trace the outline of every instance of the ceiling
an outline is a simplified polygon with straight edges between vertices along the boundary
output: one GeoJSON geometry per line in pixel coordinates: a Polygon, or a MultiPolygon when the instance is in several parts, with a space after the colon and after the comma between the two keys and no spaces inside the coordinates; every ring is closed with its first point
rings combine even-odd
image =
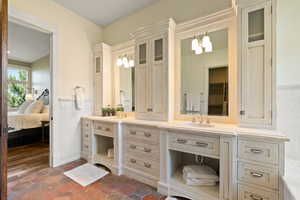
{"type": "Polygon", "coordinates": [[[73,11],[79,15],[84,17],[88,19],[96,24],[100,26],[104,26],[108,25],[112,23],[118,19],[129,15],[139,9],[146,7],[152,3],[159,0],[87,0],[89,1],[83,0],[52,0],[66,8],[73,11]]]}
{"type": "Polygon", "coordinates": [[[8,48],[9,52],[8,56],[10,60],[11,59],[24,62],[31,63],[49,54],[50,50],[50,35],[36,30],[25,27],[15,23],[9,22],[8,27],[8,48]]]}

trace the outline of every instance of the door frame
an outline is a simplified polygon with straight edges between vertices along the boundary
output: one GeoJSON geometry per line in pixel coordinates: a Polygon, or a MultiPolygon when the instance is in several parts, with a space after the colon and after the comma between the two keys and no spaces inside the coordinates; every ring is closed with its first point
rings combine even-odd
{"type": "Polygon", "coordinates": [[[7,84],[6,78],[7,80],[7,56],[8,42],[7,44],[8,38],[8,13],[8,0],[0,0],[0,19],[1,23],[0,28],[0,44],[1,48],[0,63],[1,70],[0,71],[1,80],[0,85],[0,107],[1,105],[0,112],[1,116],[0,129],[0,182],[0,200],[7,200],[7,139],[8,135],[7,130],[7,102],[6,98],[7,84]]]}
{"type": "Polygon", "coordinates": [[[49,34],[50,34],[50,92],[50,125],[49,138],[50,142],[49,163],[50,167],[54,167],[58,165],[55,162],[55,147],[54,142],[56,138],[55,133],[57,133],[55,124],[53,119],[55,119],[55,111],[57,107],[57,101],[56,95],[57,81],[58,73],[57,75],[58,61],[58,28],[54,25],[48,23],[34,16],[25,13],[18,10],[11,6],[9,6],[8,11],[8,21],[19,24],[26,27],[49,34]]]}

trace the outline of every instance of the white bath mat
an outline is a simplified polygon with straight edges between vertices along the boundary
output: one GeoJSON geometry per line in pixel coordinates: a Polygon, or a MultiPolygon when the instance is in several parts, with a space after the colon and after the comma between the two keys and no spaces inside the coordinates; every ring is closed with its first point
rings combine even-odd
{"type": "Polygon", "coordinates": [[[105,169],[98,168],[95,166],[88,163],[83,165],[82,165],[64,173],[64,175],[68,177],[79,184],[84,187],[88,186],[88,185],[93,183],[110,173],[104,170],[105,169]]]}

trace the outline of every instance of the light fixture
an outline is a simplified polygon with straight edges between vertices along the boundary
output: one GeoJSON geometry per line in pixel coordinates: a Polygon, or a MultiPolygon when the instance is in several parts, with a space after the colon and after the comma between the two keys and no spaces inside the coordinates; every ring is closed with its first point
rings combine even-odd
{"type": "Polygon", "coordinates": [[[134,67],[134,62],[133,58],[126,55],[122,56],[120,56],[117,60],[117,66],[119,67],[130,68],[134,67]]]}
{"type": "Polygon", "coordinates": [[[199,42],[197,38],[195,37],[192,41],[192,50],[196,51],[197,50],[199,46],[199,42]]]}
{"type": "Polygon", "coordinates": [[[119,67],[123,65],[123,60],[119,57],[117,60],[117,66],[119,67]]]}
{"type": "Polygon", "coordinates": [[[10,54],[11,53],[10,50],[7,50],[7,54],[10,54]]]}
{"type": "Polygon", "coordinates": [[[213,51],[213,45],[210,39],[210,38],[207,33],[203,36],[202,41],[201,40],[199,41],[195,36],[194,39],[192,41],[192,50],[195,51],[195,54],[198,55],[202,54],[204,50],[207,54],[208,53],[213,51]]]}

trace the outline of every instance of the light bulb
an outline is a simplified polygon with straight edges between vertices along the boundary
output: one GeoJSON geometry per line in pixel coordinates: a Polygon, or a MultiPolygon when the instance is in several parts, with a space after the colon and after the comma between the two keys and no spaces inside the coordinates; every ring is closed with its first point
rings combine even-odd
{"type": "Polygon", "coordinates": [[[134,60],[130,60],[129,63],[129,67],[134,67],[134,60]]]}
{"type": "Polygon", "coordinates": [[[200,46],[195,50],[195,54],[198,55],[202,54],[203,52],[202,46],[200,46]]]}
{"type": "Polygon", "coordinates": [[[210,38],[208,35],[205,35],[202,40],[202,46],[205,48],[209,46],[210,44],[208,43],[211,43],[210,38]]]}
{"type": "Polygon", "coordinates": [[[196,51],[199,46],[199,43],[198,38],[197,40],[196,38],[192,40],[192,50],[196,51]]]}
{"type": "Polygon", "coordinates": [[[123,64],[125,68],[128,68],[129,66],[128,58],[127,57],[123,57],[123,64]]]}
{"type": "Polygon", "coordinates": [[[11,53],[10,50],[7,50],[7,54],[10,54],[11,53]]]}
{"type": "Polygon", "coordinates": [[[117,65],[118,67],[122,66],[123,62],[121,58],[118,58],[117,61],[117,65]]]}
{"type": "Polygon", "coordinates": [[[213,50],[213,46],[211,42],[209,42],[205,48],[205,52],[212,52],[213,50]]]}

